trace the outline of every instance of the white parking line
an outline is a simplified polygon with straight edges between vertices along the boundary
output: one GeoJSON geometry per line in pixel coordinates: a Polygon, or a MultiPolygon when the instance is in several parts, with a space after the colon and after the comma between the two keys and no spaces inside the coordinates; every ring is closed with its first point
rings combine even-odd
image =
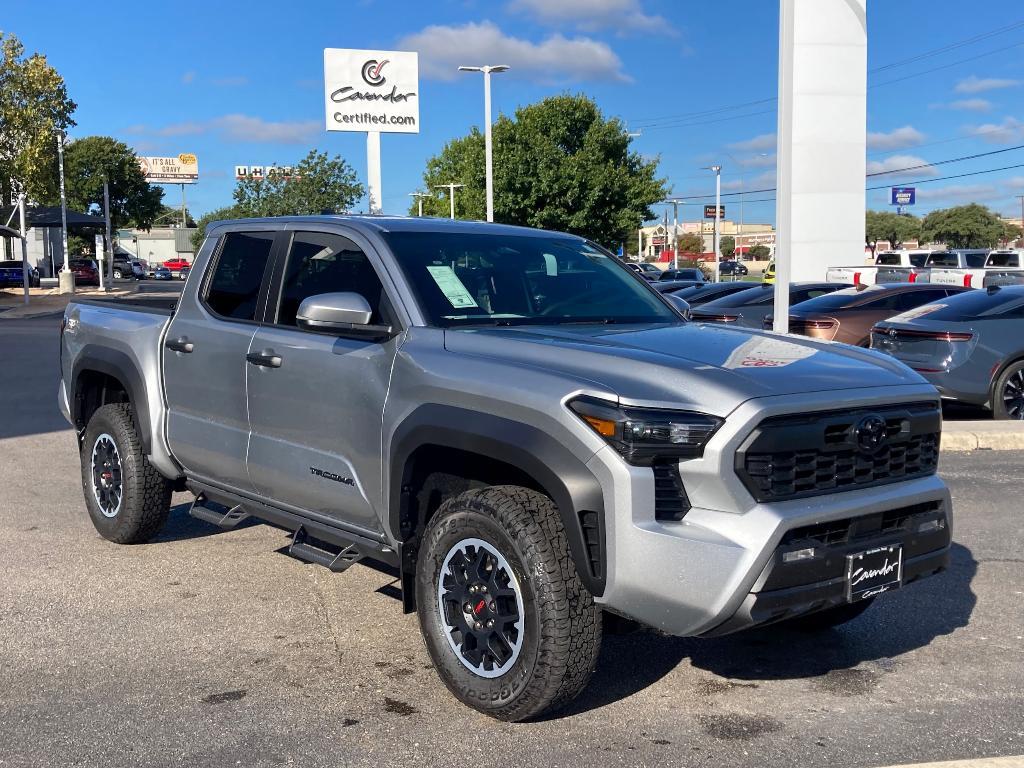
{"type": "Polygon", "coordinates": [[[885,768],[1024,768],[1024,756],[1007,756],[1000,757],[972,759],[953,761],[920,763],[916,764],[906,764],[898,766],[889,766],[885,768]]]}

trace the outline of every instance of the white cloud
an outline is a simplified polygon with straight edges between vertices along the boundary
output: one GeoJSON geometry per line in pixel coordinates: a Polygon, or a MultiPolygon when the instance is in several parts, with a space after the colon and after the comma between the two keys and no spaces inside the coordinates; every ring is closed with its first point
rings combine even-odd
{"type": "MultiPolygon", "coordinates": [[[[307,144],[313,141],[323,126],[319,120],[289,121],[267,121],[257,117],[240,114],[230,114],[203,121],[194,121],[177,123],[153,129],[143,125],[134,125],[125,130],[126,133],[163,137],[167,137],[218,133],[223,139],[239,142],[297,144],[307,144]]],[[[140,139],[137,145],[145,141],[140,139]]]]}
{"type": "Polygon", "coordinates": [[[758,168],[774,167],[777,161],[776,153],[760,153],[754,155],[744,156],[737,158],[739,164],[745,167],[758,168]]]}
{"type": "Polygon", "coordinates": [[[607,44],[584,37],[567,38],[559,34],[553,35],[538,43],[506,35],[492,22],[485,21],[478,23],[472,22],[459,26],[433,25],[398,40],[397,49],[419,51],[421,74],[441,80],[452,80],[461,75],[456,68],[461,64],[473,64],[483,61],[508,64],[514,72],[544,83],[560,83],[589,80],[630,82],[630,78],[622,72],[622,61],[607,44]]]}
{"type": "Polygon", "coordinates": [[[954,101],[948,104],[948,108],[956,110],[986,112],[991,110],[993,105],[989,100],[980,98],[973,98],[954,101]]]}
{"type": "Polygon", "coordinates": [[[593,31],[606,28],[621,31],[630,31],[651,33],[674,34],[675,30],[670,23],[661,16],[645,14],[638,0],[512,0],[508,5],[508,10],[529,15],[542,24],[553,26],[568,24],[586,31],[593,31]]]}
{"type": "Polygon", "coordinates": [[[954,89],[956,93],[972,94],[979,93],[991,90],[1013,87],[1020,85],[1021,81],[1012,79],[1000,78],[981,78],[973,75],[958,81],[954,89]]]}
{"type": "MultiPolygon", "coordinates": [[[[763,172],[753,177],[737,178],[728,178],[723,170],[723,176],[722,189],[727,191],[738,192],[748,190],[765,189],[770,188],[776,184],[776,173],[773,168],[772,170],[763,172]]],[[[729,200],[738,205],[739,199],[737,196],[729,200]]]]}
{"type": "Polygon", "coordinates": [[[945,205],[992,201],[1006,196],[1006,190],[999,185],[993,184],[964,184],[960,185],[950,185],[939,187],[922,187],[917,190],[917,198],[922,201],[928,201],[945,205]]]}
{"type": "Polygon", "coordinates": [[[888,132],[869,132],[867,136],[867,146],[868,150],[885,151],[906,148],[921,143],[926,135],[909,125],[907,125],[888,132]]]}
{"type": "Polygon", "coordinates": [[[874,174],[885,173],[894,179],[903,176],[917,177],[938,175],[937,169],[922,158],[914,155],[892,155],[882,160],[868,160],[867,165],[867,174],[874,174]],[[900,172],[901,169],[915,167],[913,171],[900,172]],[[915,166],[925,166],[920,168],[915,166]]]}
{"type": "Polygon", "coordinates": [[[776,133],[767,133],[756,136],[751,139],[734,143],[728,145],[730,149],[753,152],[776,149],[777,143],[776,133]]]}
{"type": "Polygon", "coordinates": [[[970,132],[988,142],[998,144],[1007,144],[1017,142],[1024,142],[1024,122],[1014,117],[1006,117],[1001,123],[995,124],[990,123],[973,127],[970,132]]]}
{"type": "Polygon", "coordinates": [[[185,84],[190,84],[195,80],[196,76],[196,72],[191,70],[184,73],[181,78],[181,82],[185,84]]]}

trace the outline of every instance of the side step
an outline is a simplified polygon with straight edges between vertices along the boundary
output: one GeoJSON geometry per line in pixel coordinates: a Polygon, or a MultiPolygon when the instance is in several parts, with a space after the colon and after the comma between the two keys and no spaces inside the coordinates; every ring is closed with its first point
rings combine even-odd
{"type": "Polygon", "coordinates": [[[189,511],[191,516],[213,524],[223,529],[232,529],[251,515],[239,505],[230,508],[212,501],[201,493],[196,497],[189,511]]]}
{"type": "Polygon", "coordinates": [[[321,565],[336,573],[342,572],[364,558],[365,554],[356,543],[348,543],[340,546],[312,537],[303,524],[294,532],[288,550],[288,555],[304,561],[321,565]]]}

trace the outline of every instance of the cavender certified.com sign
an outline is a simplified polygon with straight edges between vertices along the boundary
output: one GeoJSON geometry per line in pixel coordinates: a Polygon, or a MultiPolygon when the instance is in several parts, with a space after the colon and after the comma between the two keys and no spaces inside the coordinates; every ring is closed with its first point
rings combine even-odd
{"type": "Polygon", "coordinates": [[[328,48],[324,53],[326,128],[330,131],[385,132],[419,133],[419,121],[418,53],[412,52],[382,51],[328,48]]]}

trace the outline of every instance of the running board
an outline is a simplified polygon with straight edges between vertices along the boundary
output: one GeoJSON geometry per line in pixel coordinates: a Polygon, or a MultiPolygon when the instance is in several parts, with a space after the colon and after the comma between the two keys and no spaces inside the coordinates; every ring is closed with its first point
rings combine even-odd
{"type": "Polygon", "coordinates": [[[303,561],[321,565],[336,573],[342,572],[361,560],[366,555],[354,541],[341,545],[335,545],[311,536],[304,525],[300,525],[294,532],[288,550],[289,555],[303,561]]]}
{"type": "Polygon", "coordinates": [[[193,502],[189,511],[190,516],[213,524],[223,529],[232,529],[251,515],[240,505],[229,507],[210,501],[202,492],[193,502]]]}

